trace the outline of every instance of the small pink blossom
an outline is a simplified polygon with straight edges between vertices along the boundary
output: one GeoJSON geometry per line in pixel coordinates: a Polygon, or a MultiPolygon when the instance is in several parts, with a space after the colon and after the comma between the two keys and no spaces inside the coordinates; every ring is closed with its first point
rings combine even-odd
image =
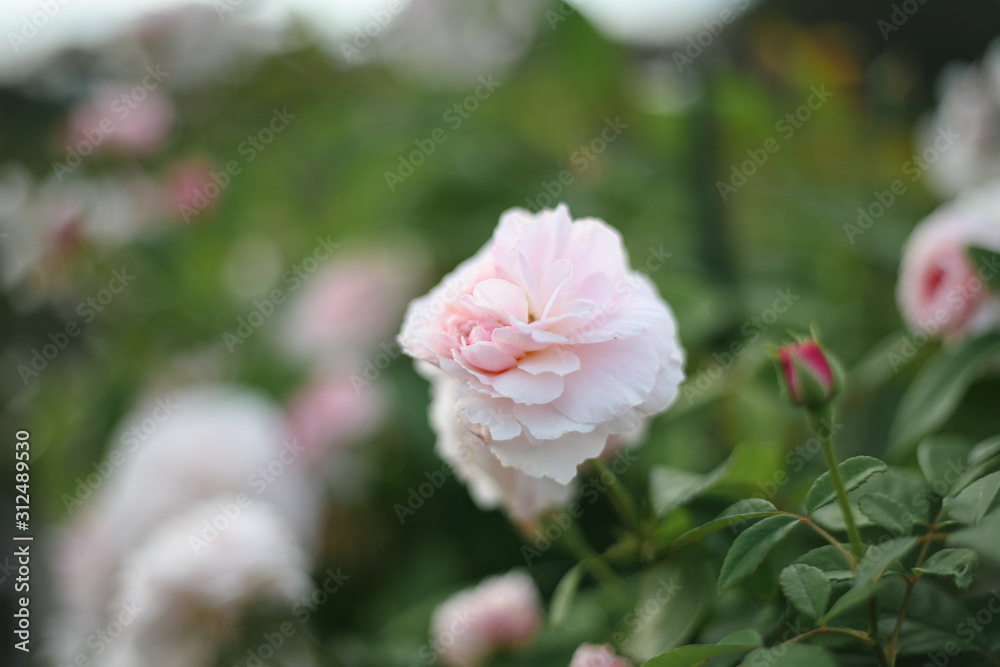
{"type": "Polygon", "coordinates": [[[194,158],[176,163],[169,171],[166,182],[166,187],[169,202],[174,212],[197,212],[213,209],[221,191],[211,178],[215,165],[206,159],[194,158]]]}
{"type": "Polygon", "coordinates": [[[631,667],[629,661],[616,655],[610,646],[604,645],[582,644],[574,653],[569,667],[631,667]]]}
{"type": "Polygon", "coordinates": [[[539,594],[533,580],[523,572],[513,571],[505,575],[487,579],[477,586],[454,595],[435,610],[431,625],[431,634],[440,650],[442,661],[453,667],[477,667],[490,654],[500,649],[519,647],[528,642],[539,630],[542,620],[539,594]]]}
{"type": "Polygon", "coordinates": [[[411,303],[399,339],[406,354],[437,367],[459,381],[454,411],[483,435],[485,444],[501,463],[535,477],[548,477],[565,485],[572,480],[580,463],[602,453],[610,435],[631,432],[643,417],[663,411],[675,400],[683,374],[684,355],[671,311],[647,276],[631,270],[619,233],[597,218],[573,221],[566,206],[533,214],[517,208],[504,213],[491,241],[427,294],[411,303]]]}
{"type": "Polygon", "coordinates": [[[324,454],[343,447],[366,437],[379,425],[384,407],[381,397],[374,388],[359,392],[348,376],[328,376],[317,378],[292,399],[288,409],[290,426],[294,437],[305,449],[310,460],[322,459],[324,454]]]}
{"type": "Polygon", "coordinates": [[[352,361],[371,352],[362,374],[366,382],[372,381],[401,351],[391,339],[391,332],[400,323],[407,300],[411,297],[423,271],[423,256],[420,248],[413,248],[408,254],[396,249],[369,250],[337,249],[329,251],[335,255],[322,260],[328,263],[308,280],[289,308],[289,313],[283,328],[282,345],[290,355],[304,362],[342,362],[346,359],[352,361]]]}
{"type": "Polygon", "coordinates": [[[173,104],[167,96],[158,90],[150,90],[141,85],[134,87],[121,84],[106,84],[95,89],[89,98],[72,109],[67,122],[67,138],[71,147],[81,154],[112,149],[134,155],[148,155],[162,146],[173,124],[175,114],[173,104]],[[80,146],[90,146],[81,150],[80,146]]]}

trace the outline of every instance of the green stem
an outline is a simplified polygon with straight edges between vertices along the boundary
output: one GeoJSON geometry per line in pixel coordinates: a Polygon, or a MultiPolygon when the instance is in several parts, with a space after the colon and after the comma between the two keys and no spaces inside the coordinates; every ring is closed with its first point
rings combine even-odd
{"type": "Polygon", "coordinates": [[[641,539],[643,535],[640,524],[634,500],[624,488],[618,477],[610,470],[602,459],[598,458],[588,460],[604,484],[606,479],[614,479],[611,483],[607,485],[609,499],[620,517],[628,529],[641,539]]]}
{"type": "Polygon", "coordinates": [[[595,551],[586,540],[585,536],[574,523],[564,530],[562,534],[562,542],[568,550],[609,593],[613,595],[622,608],[627,608],[630,604],[630,600],[625,592],[623,582],[607,563],[602,556],[595,551]]]}
{"type": "Polygon", "coordinates": [[[810,517],[798,515],[793,513],[781,513],[796,517],[816,532],[828,542],[836,548],[852,571],[856,569],[857,563],[851,553],[844,549],[840,541],[814,522],[810,517]]]}
{"type": "MultiPolygon", "coordinates": [[[[820,439],[824,456],[835,490],[837,498],[844,520],[853,556],[858,563],[862,560],[865,550],[849,501],[847,490],[840,470],[833,440],[833,428],[822,427],[822,422],[815,430],[820,439]]],[[[878,624],[877,601],[874,595],[868,599],[869,634],[873,642],[872,648],[880,667],[891,667],[880,642],[878,624]]],[[[831,408],[826,416],[828,424],[833,424],[834,416],[831,408]]]]}
{"type": "Polygon", "coordinates": [[[817,434],[820,438],[825,461],[829,470],[841,511],[843,515],[852,552],[856,561],[860,562],[864,555],[864,548],[856,522],[850,505],[846,488],[839,466],[834,446],[832,429],[822,427],[817,430],[817,434]]]}
{"type": "Polygon", "coordinates": [[[873,639],[865,632],[848,628],[839,627],[821,626],[794,637],[782,643],[782,645],[790,645],[798,643],[812,637],[827,634],[839,634],[853,638],[861,642],[867,646],[873,646],[873,639]]]}
{"type": "MultiPolygon", "coordinates": [[[[887,652],[890,665],[894,665],[898,652],[898,641],[914,586],[919,577],[915,576],[907,580],[906,589],[901,604],[899,615],[896,622],[892,636],[887,648],[887,652]]],[[[944,513],[943,505],[931,524],[920,552],[915,567],[920,567],[926,559],[931,544],[936,534],[937,525],[944,513]]]]}

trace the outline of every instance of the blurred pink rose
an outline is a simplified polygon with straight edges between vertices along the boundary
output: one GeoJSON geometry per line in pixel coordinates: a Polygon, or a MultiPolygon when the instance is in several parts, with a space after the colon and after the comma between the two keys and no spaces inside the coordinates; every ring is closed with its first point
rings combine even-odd
{"type": "Polygon", "coordinates": [[[629,661],[616,655],[613,651],[610,646],[602,645],[583,644],[574,653],[569,667],[630,667],[629,661]]]}
{"type": "MultiPolygon", "coordinates": [[[[388,247],[377,251],[343,250],[343,258],[339,258],[310,278],[289,308],[289,314],[283,325],[282,346],[292,357],[308,363],[349,358],[352,362],[381,344],[383,349],[378,353],[392,358],[400,353],[390,334],[401,320],[406,302],[413,294],[423,272],[423,253],[418,246],[406,253],[388,247]]],[[[370,369],[369,376],[385,368],[381,364],[370,369]]]]}
{"type": "Polygon", "coordinates": [[[212,179],[214,164],[205,159],[195,158],[181,161],[172,166],[167,176],[166,187],[171,212],[180,213],[188,220],[198,212],[213,208],[221,191],[212,179]]]}
{"type": "Polygon", "coordinates": [[[968,252],[968,247],[975,246],[1000,252],[1000,182],[965,194],[959,199],[940,208],[916,227],[904,247],[896,298],[903,314],[912,329],[947,338],[959,338],[993,328],[1000,324],[1000,302],[982,280],[996,274],[1000,267],[974,266],[968,252]]]}
{"type": "Polygon", "coordinates": [[[476,667],[491,653],[501,648],[515,648],[528,642],[539,629],[542,621],[539,595],[533,580],[523,572],[513,571],[505,575],[489,578],[477,586],[454,595],[435,610],[432,620],[431,633],[440,651],[443,662],[454,667],[476,667]]]}
{"type": "Polygon", "coordinates": [[[324,454],[364,438],[376,429],[382,416],[384,407],[381,395],[373,387],[359,392],[349,377],[345,376],[318,377],[291,400],[288,410],[290,425],[294,437],[306,450],[305,456],[312,460],[322,459],[324,454]]]}
{"type": "Polygon", "coordinates": [[[163,92],[140,85],[134,87],[121,84],[105,84],[95,89],[89,98],[71,109],[67,123],[67,139],[71,147],[84,157],[92,152],[112,149],[135,155],[147,155],[161,147],[172,127],[175,114],[173,104],[163,92]]]}
{"type": "Polygon", "coordinates": [[[632,431],[643,417],[666,409],[676,397],[683,374],[684,354],[672,313],[648,277],[630,269],[620,235],[603,221],[592,219],[573,221],[565,205],[535,214],[516,208],[503,215],[491,241],[426,295],[411,303],[399,339],[408,355],[433,364],[460,381],[455,411],[483,430],[486,444],[502,463],[537,477],[546,476],[564,484],[572,480],[580,463],[603,452],[609,435],[632,431]]]}

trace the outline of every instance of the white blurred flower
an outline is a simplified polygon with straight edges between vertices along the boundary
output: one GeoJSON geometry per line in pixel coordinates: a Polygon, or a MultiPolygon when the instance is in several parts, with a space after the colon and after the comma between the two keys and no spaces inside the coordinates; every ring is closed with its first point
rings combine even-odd
{"type": "Polygon", "coordinates": [[[165,410],[157,411],[155,400],[139,406],[123,421],[114,440],[118,444],[115,451],[125,460],[110,478],[102,500],[112,522],[119,547],[123,552],[140,543],[157,524],[200,500],[222,494],[244,494],[256,502],[269,501],[282,511],[305,544],[311,544],[316,527],[318,508],[317,490],[307,481],[304,447],[293,441],[280,409],[267,399],[247,389],[222,385],[196,388],[169,397],[166,402],[175,406],[161,421],[149,422],[152,415],[161,415],[165,410]]]}
{"type": "Polygon", "coordinates": [[[123,667],[128,656],[142,657],[141,664],[151,667],[212,665],[216,646],[237,636],[242,618],[248,610],[267,605],[285,611],[308,591],[307,557],[285,516],[265,502],[257,501],[241,507],[236,496],[223,495],[194,506],[157,529],[124,563],[119,596],[121,606],[135,611],[135,620],[128,625],[118,650],[123,667]],[[240,511],[220,522],[220,507],[237,507],[240,511]]]}
{"type": "Polygon", "coordinates": [[[521,571],[513,571],[505,575],[489,578],[473,588],[464,590],[448,599],[434,611],[430,632],[440,649],[443,662],[454,667],[476,667],[491,653],[501,648],[515,648],[528,642],[540,628],[542,622],[539,593],[531,577],[521,571]]]}
{"type": "Polygon", "coordinates": [[[569,667],[630,667],[629,661],[616,655],[610,646],[604,645],[582,644],[574,653],[569,667]]]}
{"type": "Polygon", "coordinates": [[[33,286],[43,292],[60,283],[59,276],[67,273],[66,258],[83,245],[91,245],[101,249],[110,249],[126,243],[146,231],[164,212],[166,199],[163,187],[145,176],[113,177],[89,179],[66,176],[62,182],[55,176],[36,186],[26,171],[13,167],[7,170],[0,182],[0,198],[7,200],[0,207],[0,232],[8,235],[0,243],[0,255],[3,259],[0,278],[8,286],[30,279],[33,286]]]}
{"type": "Polygon", "coordinates": [[[488,0],[476,2],[461,0],[413,0],[405,12],[390,23],[385,36],[379,35],[379,44],[393,64],[404,72],[435,83],[467,86],[486,74],[499,75],[501,71],[513,65],[527,50],[544,21],[543,15],[548,3],[540,0],[488,0]]]}
{"type": "Polygon", "coordinates": [[[968,64],[955,63],[946,68],[939,81],[939,103],[937,109],[918,123],[916,135],[918,154],[922,155],[927,168],[928,183],[937,194],[944,198],[955,196],[966,188],[1000,177],[1000,40],[993,43],[980,63],[968,64]]]}
{"type": "Polygon", "coordinates": [[[683,43],[689,36],[705,31],[709,36],[701,41],[713,40],[721,35],[728,25],[747,10],[754,0],[701,0],[694,2],[687,0],[568,0],[568,4],[594,23],[596,27],[613,38],[624,42],[647,46],[657,46],[683,43]]]}
{"type": "Polygon", "coordinates": [[[459,382],[426,363],[417,367],[431,382],[432,401],[430,407],[430,423],[437,436],[436,449],[439,455],[455,469],[456,474],[467,486],[474,501],[482,509],[503,508],[516,522],[525,523],[544,511],[564,506],[572,499],[574,492],[572,484],[565,485],[548,478],[533,477],[515,468],[504,466],[485,445],[482,437],[475,432],[483,428],[464,420],[464,413],[456,415],[455,404],[459,382]]]}

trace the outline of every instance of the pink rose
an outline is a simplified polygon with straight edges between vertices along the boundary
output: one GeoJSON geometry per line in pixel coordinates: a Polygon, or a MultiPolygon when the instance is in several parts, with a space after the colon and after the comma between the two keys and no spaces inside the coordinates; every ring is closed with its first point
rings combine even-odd
{"type": "Polygon", "coordinates": [[[912,329],[948,338],[959,338],[993,328],[1000,324],[1000,302],[981,279],[996,273],[998,267],[974,266],[967,249],[974,246],[1000,252],[1000,182],[969,193],[937,210],[915,228],[904,248],[897,291],[897,299],[903,315],[912,329]]]}
{"type": "Polygon", "coordinates": [[[517,522],[527,525],[538,513],[566,505],[574,495],[572,487],[547,478],[532,477],[514,467],[505,467],[485,444],[484,427],[472,424],[455,412],[455,396],[459,381],[428,364],[421,370],[432,382],[432,400],[429,419],[437,435],[437,453],[451,464],[457,477],[467,485],[474,501],[482,510],[502,508],[517,522]]]}
{"type": "Polygon", "coordinates": [[[569,667],[631,667],[629,661],[616,655],[613,651],[610,646],[602,645],[582,644],[574,653],[569,667]]]}
{"type": "Polygon", "coordinates": [[[484,443],[503,465],[516,468],[534,477],[547,476],[565,485],[574,478],[578,464],[601,453],[610,435],[634,430],[642,417],[665,410],[677,395],[683,376],[684,357],[673,316],[648,277],[630,270],[620,234],[599,219],[573,220],[565,205],[535,214],[517,208],[504,213],[490,243],[460,266],[427,295],[411,303],[399,339],[405,353],[436,366],[458,381],[454,410],[483,434],[484,443]]]}
{"type": "Polygon", "coordinates": [[[487,579],[474,588],[465,590],[451,597],[435,610],[431,624],[431,635],[440,648],[442,661],[454,667],[476,667],[489,655],[500,648],[515,648],[528,642],[540,628],[542,620],[539,594],[533,580],[523,572],[513,571],[505,575],[487,579]]]}

